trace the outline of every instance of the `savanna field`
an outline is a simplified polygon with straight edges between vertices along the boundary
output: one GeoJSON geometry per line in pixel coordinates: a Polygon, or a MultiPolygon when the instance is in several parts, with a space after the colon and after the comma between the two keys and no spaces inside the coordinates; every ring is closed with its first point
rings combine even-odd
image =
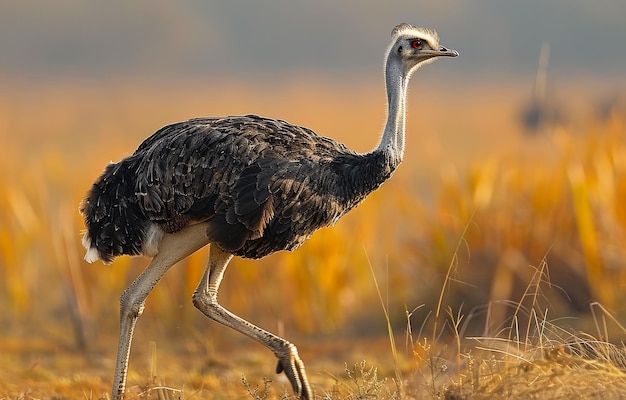
{"type": "MultiPolygon", "coordinates": [[[[255,261],[234,259],[220,289],[220,302],[235,313],[296,343],[305,363],[317,399],[626,398],[625,304],[626,296],[626,116],[623,102],[602,103],[608,96],[589,81],[567,86],[551,106],[538,106],[539,124],[526,114],[532,98],[532,81],[485,85],[449,82],[415,84],[409,96],[406,158],[392,179],[333,227],[319,231],[301,249],[255,261]]],[[[77,205],[108,162],[131,154],[143,139],[165,124],[198,116],[256,113],[309,127],[358,151],[373,149],[384,122],[385,101],[382,85],[365,81],[337,85],[318,77],[243,88],[234,81],[165,84],[148,81],[60,81],[55,83],[3,82],[0,100],[0,140],[4,144],[0,164],[0,399],[108,399],[116,349],[120,292],[147,266],[147,259],[120,257],[111,265],[85,263],[80,239],[83,226],[77,205]]],[[[239,334],[206,319],[193,306],[190,298],[203,270],[207,252],[203,249],[171,270],[147,300],[146,309],[137,326],[130,365],[128,397],[142,399],[241,399],[292,398],[286,378],[274,374],[275,358],[269,351],[239,334]]]]}

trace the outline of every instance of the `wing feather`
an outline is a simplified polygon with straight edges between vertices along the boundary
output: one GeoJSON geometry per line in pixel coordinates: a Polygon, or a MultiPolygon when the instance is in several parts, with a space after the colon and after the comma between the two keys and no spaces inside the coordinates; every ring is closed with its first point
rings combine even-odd
{"type": "MultiPolygon", "coordinates": [[[[335,218],[337,205],[332,201],[323,200],[316,192],[321,189],[319,181],[321,166],[329,163],[337,151],[347,151],[343,146],[318,136],[309,130],[279,121],[252,116],[223,118],[196,119],[164,127],[142,143],[134,154],[139,160],[137,168],[136,192],[139,206],[148,219],[159,224],[167,233],[179,230],[191,221],[209,221],[207,235],[211,241],[228,251],[246,256],[262,256],[261,253],[296,246],[321,225],[327,224],[335,218]],[[267,231],[277,243],[258,244],[267,231]]],[[[321,186],[332,185],[335,180],[329,179],[321,186]]]]}

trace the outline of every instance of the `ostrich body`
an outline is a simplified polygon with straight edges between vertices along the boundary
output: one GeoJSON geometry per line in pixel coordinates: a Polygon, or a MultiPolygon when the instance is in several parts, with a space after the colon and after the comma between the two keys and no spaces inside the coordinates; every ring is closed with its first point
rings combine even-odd
{"type": "Polygon", "coordinates": [[[87,229],[82,241],[88,252],[84,258],[90,262],[100,259],[106,263],[123,254],[153,257],[148,266],[120,297],[120,334],[112,398],[121,399],[124,395],[132,337],[136,322],[143,310],[145,299],[167,270],[177,262],[210,243],[208,265],[193,295],[193,303],[203,314],[256,340],[272,350],[278,359],[277,373],[285,372],[296,394],[305,400],[314,398],[303,364],[293,344],[244,320],[225,309],[217,301],[218,289],[225,270],[232,257],[260,258],[277,251],[297,249],[317,228],[331,225],[389,178],[403,158],[405,131],[405,100],[409,77],[418,67],[441,56],[456,57],[458,53],[440,46],[435,32],[402,23],[393,30],[391,43],[386,54],[385,74],[388,102],[388,117],[379,145],[369,153],[359,154],[330,139],[319,136],[309,129],[252,115],[220,118],[198,118],[164,127],[145,140],[132,155],[117,163],[110,164],[93,186],[81,206],[87,229]]]}

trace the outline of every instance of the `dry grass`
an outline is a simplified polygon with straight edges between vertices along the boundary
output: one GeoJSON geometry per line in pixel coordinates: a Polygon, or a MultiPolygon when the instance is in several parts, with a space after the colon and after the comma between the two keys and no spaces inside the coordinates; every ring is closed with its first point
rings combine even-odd
{"type": "Polygon", "coordinates": [[[592,304],[597,330],[596,335],[565,328],[561,317],[550,321],[546,300],[541,294],[541,286],[550,284],[547,275],[547,266],[544,262],[537,270],[533,280],[527,285],[525,297],[519,302],[512,302],[508,305],[514,310],[509,325],[500,330],[475,337],[463,336],[459,329],[464,316],[449,311],[442,330],[434,340],[423,338],[414,342],[411,335],[410,341],[414,344],[414,359],[421,368],[416,368],[409,382],[409,398],[461,399],[502,399],[517,398],[540,399],[599,398],[623,398],[626,394],[626,348],[611,343],[608,332],[611,324],[624,336],[626,330],[608,311],[596,304],[592,304]],[[442,340],[446,330],[451,331],[453,340],[442,340]],[[528,321],[527,325],[520,325],[520,320],[528,321]]]}
{"type": "MultiPolygon", "coordinates": [[[[505,107],[520,102],[513,87],[480,89],[481,96],[431,98],[435,106],[419,104],[420,92],[411,101],[408,128],[420,126],[419,137],[408,137],[407,160],[391,181],[333,228],[320,231],[298,252],[275,255],[259,262],[236,261],[226,275],[220,301],[239,314],[298,341],[319,399],[446,398],[593,398],[602,388],[604,396],[624,397],[624,330],[619,323],[624,315],[626,204],[626,135],[623,118],[617,114],[603,123],[589,117],[575,126],[552,126],[548,136],[524,140],[513,120],[516,110],[505,107]],[[395,334],[375,345],[370,338],[384,336],[385,331],[395,334]],[[452,109],[458,121],[436,124],[449,118],[452,109]]],[[[223,82],[219,103],[195,86],[155,87],[122,83],[95,85],[66,82],[46,87],[4,85],[10,95],[0,99],[0,140],[9,145],[0,162],[0,355],[0,399],[102,398],[109,391],[117,321],[117,297],[145,264],[143,259],[119,258],[112,267],[84,264],[78,233],[82,228],[76,205],[108,160],[122,158],[159,125],[199,115],[257,112],[309,126],[365,151],[376,141],[383,116],[382,88],[358,84],[359,97],[350,90],[333,91],[325,82],[289,83],[275,90],[272,101],[265,100],[263,87],[242,89],[223,82]],[[362,119],[344,118],[341,106],[350,102],[362,119]],[[342,132],[370,132],[353,136],[342,132]]],[[[140,324],[129,377],[131,397],[144,399],[289,398],[288,383],[272,375],[273,383],[265,380],[274,363],[273,356],[203,319],[191,306],[190,297],[203,269],[205,254],[197,254],[172,271],[150,297],[140,324]]]]}

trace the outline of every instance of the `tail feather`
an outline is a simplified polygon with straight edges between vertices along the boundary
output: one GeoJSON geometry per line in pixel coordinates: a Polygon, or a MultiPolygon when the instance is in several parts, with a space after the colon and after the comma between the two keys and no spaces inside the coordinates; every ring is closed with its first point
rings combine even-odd
{"type": "Polygon", "coordinates": [[[139,206],[135,192],[135,184],[130,161],[128,159],[115,164],[109,164],[100,178],[94,183],[87,196],[80,205],[80,211],[84,218],[87,229],[82,240],[83,244],[87,250],[85,261],[92,262],[99,259],[106,263],[112,262],[113,258],[122,254],[135,255],[141,254],[144,240],[152,223],[144,217],[139,206]]]}
{"type": "Polygon", "coordinates": [[[82,239],[82,243],[85,248],[87,251],[84,257],[84,258],[88,263],[92,263],[96,261],[101,258],[96,248],[92,246],[91,239],[89,235],[88,231],[85,231],[82,239]]]}

